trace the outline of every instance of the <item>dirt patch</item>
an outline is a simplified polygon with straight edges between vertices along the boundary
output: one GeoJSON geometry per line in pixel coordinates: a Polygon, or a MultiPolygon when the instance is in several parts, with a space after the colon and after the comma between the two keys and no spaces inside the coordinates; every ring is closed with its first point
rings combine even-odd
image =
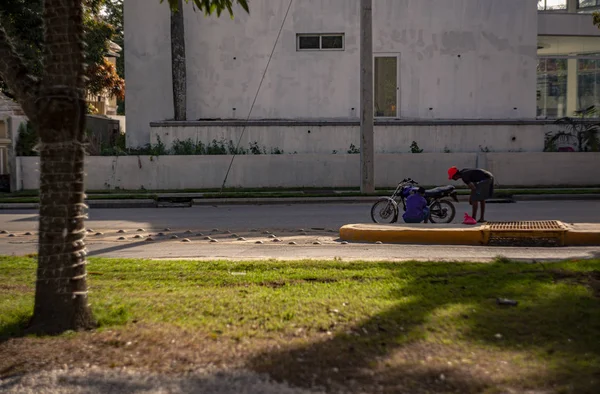
{"type": "Polygon", "coordinates": [[[325,284],[336,283],[340,281],[338,279],[324,278],[308,278],[304,279],[277,280],[257,282],[253,283],[245,282],[235,283],[227,283],[219,285],[222,287],[236,288],[237,287],[243,287],[247,288],[253,286],[258,286],[267,287],[275,289],[280,288],[285,286],[296,285],[300,285],[308,283],[321,283],[325,284]]]}
{"type": "Polygon", "coordinates": [[[542,371],[532,362],[525,367],[509,362],[515,355],[502,351],[490,353],[484,349],[462,349],[454,345],[438,345],[430,343],[415,342],[387,350],[381,349],[380,356],[364,353],[365,348],[346,341],[342,336],[332,337],[325,333],[310,333],[303,337],[274,336],[270,338],[237,339],[204,332],[193,332],[170,327],[138,324],[115,330],[88,332],[57,337],[33,338],[15,338],[0,344],[0,379],[43,370],[82,368],[132,369],[172,375],[188,374],[198,370],[233,370],[244,369],[267,374],[277,381],[290,383],[294,386],[308,388],[326,387],[329,392],[397,392],[404,393],[448,392],[477,393],[492,387],[504,387],[505,383],[533,385],[540,382],[530,379],[542,371]]]}
{"type": "Polygon", "coordinates": [[[7,394],[34,393],[55,393],[84,394],[105,393],[118,394],[143,393],[165,393],[174,394],[197,393],[232,394],[242,393],[251,394],[317,394],[317,392],[294,388],[273,382],[266,377],[247,371],[210,371],[202,370],[182,376],[172,376],[125,369],[79,368],[77,369],[63,369],[39,372],[21,377],[15,377],[0,382],[0,391],[7,394]]]}
{"type": "Polygon", "coordinates": [[[323,278],[304,278],[306,279],[286,280],[272,281],[262,282],[258,285],[274,288],[278,288],[283,287],[287,285],[299,285],[307,283],[335,283],[339,281],[337,279],[323,278]]]}
{"type": "Polygon", "coordinates": [[[453,278],[462,277],[471,277],[469,276],[482,277],[490,274],[486,272],[476,271],[461,271],[459,272],[448,273],[441,275],[437,274],[425,275],[419,277],[419,279],[425,279],[429,280],[429,282],[433,284],[438,283],[449,284],[448,280],[453,278]]]}
{"type": "Polygon", "coordinates": [[[241,366],[241,346],[231,346],[230,340],[223,340],[208,333],[197,333],[171,328],[139,324],[130,326],[126,329],[87,332],[57,337],[42,337],[14,338],[0,344],[0,353],[4,355],[0,360],[0,378],[22,373],[66,367],[70,368],[95,366],[111,368],[123,367],[147,369],[158,372],[183,373],[194,367],[227,367],[241,366]]]}
{"type": "Polygon", "coordinates": [[[31,286],[29,286],[20,284],[16,284],[0,283],[0,292],[11,292],[28,293],[33,291],[35,289],[31,286]]]}

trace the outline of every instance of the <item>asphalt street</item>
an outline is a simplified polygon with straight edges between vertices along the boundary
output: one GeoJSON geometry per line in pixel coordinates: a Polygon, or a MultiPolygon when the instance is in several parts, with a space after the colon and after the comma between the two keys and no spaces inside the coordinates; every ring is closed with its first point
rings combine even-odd
{"type": "MultiPolygon", "coordinates": [[[[235,231],[249,230],[253,228],[266,229],[328,228],[339,229],[342,225],[352,223],[370,223],[370,204],[297,204],[293,205],[241,205],[219,206],[197,206],[186,208],[90,209],[87,225],[95,229],[110,229],[117,228],[132,229],[141,227],[151,229],[160,229],[166,227],[185,229],[208,229],[217,228],[235,231]]],[[[544,220],[559,220],[570,223],[600,223],[600,201],[528,201],[523,202],[487,205],[486,219],[490,221],[544,220]]],[[[33,210],[24,211],[4,210],[0,212],[0,228],[9,231],[35,231],[37,227],[37,211],[33,210]]],[[[458,209],[454,223],[460,223],[465,212],[470,213],[470,206],[466,203],[455,204],[458,209]]]]}
{"type": "MultiPolygon", "coordinates": [[[[200,206],[185,208],[91,209],[86,226],[92,230],[86,240],[91,256],[152,258],[243,259],[277,258],[281,259],[332,258],[371,260],[462,260],[485,261],[500,255],[511,258],[530,260],[551,260],[569,258],[587,258],[600,256],[598,248],[525,248],[411,245],[341,244],[336,231],[344,224],[370,222],[370,204],[298,204],[294,205],[260,205],[200,206]],[[204,239],[210,235],[216,242],[204,239]],[[146,241],[150,235],[154,242],[146,241]],[[123,235],[118,230],[127,231],[123,235]]],[[[491,221],[535,220],[559,220],[569,223],[600,223],[600,203],[596,201],[560,201],[532,202],[505,204],[489,204],[487,218],[491,221]]],[[[0,210],[0,230],[5,230],[15,236],[0,235],[0,253],[21,255],[36,252],[37,211],[0,210]]],[[[461,202],[457,207],[456,223],[460,222],[464,213],[471,207],[461,202]]]]}

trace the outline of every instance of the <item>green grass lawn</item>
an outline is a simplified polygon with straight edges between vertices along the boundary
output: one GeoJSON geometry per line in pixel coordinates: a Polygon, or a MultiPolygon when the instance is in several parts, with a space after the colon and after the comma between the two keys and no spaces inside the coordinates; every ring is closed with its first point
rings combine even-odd
{"type": "MultiPolygon", "coordinates": [[[[377,385],[391,389],[400,383],[412,392],[455,390],[462,392],[495,392],[501,388],[523,390],[542,387],[557,392],[598,393],[600,382],[600,261],[575,261],[544,265],[511,262],[500,259],[490,264],[466,263],[299,261],[223,262],[90,259],[88,268],[91,304],[100,327],[96,335],[133,335],[142,325],[163,334],[147,334],[146,351],[179,333],[202,333],[205,342],[226,344],[216,354],[223,355],[240,346],[236,359],[242,360],[245,367],[302,385],[314,382],[329,387],[363,387],[368,391],[377,385]],[[518,300],[518,307],[500,306],[496,301],[498,297],[518,300]]],[[[32,258],[0,257],[0,346],[25,346],[36,338],[19,338],[23,325],[32,313],[36,264],[32,258]]],[[[82,333],[41,339],[46,344],[56,341],[74,341],[79,337],[92,341],[82,333]]],[[[195,346],[211,347],[183,335],[187,351],[195,346]]],[[[145,357],[140,360],[150,366],[162,362],[145,357]]],[[[0,362],[0,377],[8,361],[0,362]]],[[[35,342],[39,352],[44,352],[39,342],[35,342]]],[[[119,366],[119,358],[110,362],[119,366]]],[[[100,350],[89,357],[99,357],[100,350]]]]}

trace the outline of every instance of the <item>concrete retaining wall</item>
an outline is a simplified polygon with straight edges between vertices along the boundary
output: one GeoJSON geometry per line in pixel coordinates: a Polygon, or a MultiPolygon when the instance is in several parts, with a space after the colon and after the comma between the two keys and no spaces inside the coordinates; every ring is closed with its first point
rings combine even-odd
{"type": "MultiPolygon", "coordinates": [[[[453,165],[460,167],[484,167],[493,172],[500,186],[600,185],[600,153],[452,153],[446,154],[423,153],[419,154],[376,154],[376,183],[378,187],[391,187],[405,177],[410,177],[425,185],[439,185],[453,183],[447,179],[446,169],[453,165]]],[[[231,156],[163,156],[159,157],[139,156],[123,156],[119,157],[88,157],[86,161],[87,171],[86,186],[88,190],[115,189],[189,189],[220,188],[231,160],[231,156]]],[[[353,187],[359,186],[359,171],[360,155],[354,154],[320,155],[316,154],[250,155],[236,157],[227,181],[226,187],[252,188],[353,187]]],[[[20,189],[35,189],[39,187],[39,157],[18,157],[17,161],[20,168],[20,189]]]]}
{"type": "Polygon", "coordinates": [[[519,186],[574,185],[600,185],[600,153],[538,153],[516,154],[488,153],[481,158],[486,161],[481,164],[494,173],[499,184],[519,186]]]}
{"type": "MultiPolygon", "coordinates": [[[[173,122],[160,122],[151,125],[151,141],[156,144],[158,136],[168,148],[177,140],[183,141],[188,139],[206,144],[216,140],[232,141],[236,143],[242,137],[240,146],[248,149],[250,143],[255,142],[269,150],[273,148],[280,148],[286,153],[308,153],[331,154],[334,150],[342,154],[347,152],[351,144],[358,147],[360,143],[360,128],[357,123],[349,122],[314,124],[297,122],[286,125],[273,122],[262,125],[248,125],[242,136],[243,126],[225,122],[188,122],[178,125],[173,122]]],[[[421,124],[402,124],[376,125],[375,130],[375,151],[379,153],[409,153],[411,144],[414,140],[424,152],[430,153],[450,151],[454,153],[467,152],[473,153],[488,149],[498,152],[542,152],[544,148],[544,133],[554,126],[539,123],[505,124],[494,122],[475,124],[456,124],[437,122],[421,124]]]]}

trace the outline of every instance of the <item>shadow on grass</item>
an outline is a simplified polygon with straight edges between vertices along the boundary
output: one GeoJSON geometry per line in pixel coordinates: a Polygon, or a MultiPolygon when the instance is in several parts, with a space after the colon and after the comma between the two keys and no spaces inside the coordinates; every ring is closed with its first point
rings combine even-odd
{"type": "Polygon", "coordinates": [[[30,313],[18,316],[18,318],[13,320],[6,324],[0,324],[0,344],[3,343],[12,338],[16,338],[24,336],[25,334],[26,327],[31,317],[30,313]]]}
{"type": "Polygon", "coordinates": [[[494,370],[501,361],[494,353],[520,354],[524,367],[511,366],[518,377],[503,376],[505,383],[517,385],[518,389],[545,388],[561,388],[566,392],[595,393],[600,391],[600,262],[581,262],[587,272],[562,271],[538,264],[509,264],[499,261],[486,265],[449,265],[445,274],[433,276],[427,273],[430,266],[438,265],[436,272],[444,271],[441,263],[405,264],[381,264],[392,272],[400,285],[388,296],[396,302],[395,306],[343,332],[335,332],[329,339],[266,351],[251,359],[247,365],[252,370],[269,374],[276,380],[285,380],[302,387],[323,386],[329,389],[361,387],[367,392],[451,392],[474,393],[493,388],[497,384],[485,370],[494,370]],[[457,367],[456,360],[462,356],[471,357],[471,350],[479,351],[477,366],[457,367]],[[520,301],[517,307],[502,306],[497,303],[497,296],[520,301]],[[442,355],[441,363],[427,363],[427,354],[442,355]],[[545,366],[542,371],[533,365],[538,362],[545,366]]]}

